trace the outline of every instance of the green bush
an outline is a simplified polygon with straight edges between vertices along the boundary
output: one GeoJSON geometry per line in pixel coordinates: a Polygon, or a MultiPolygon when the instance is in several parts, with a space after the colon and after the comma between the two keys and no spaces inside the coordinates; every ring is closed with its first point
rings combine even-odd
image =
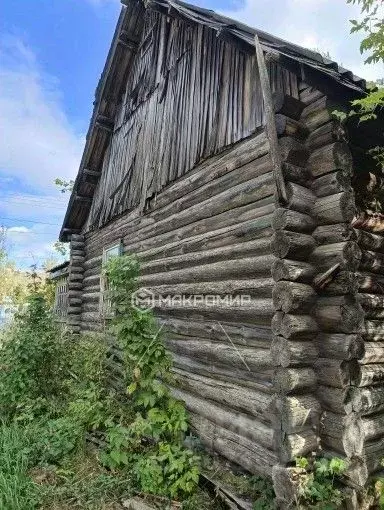
{"type": "Polygon", "coordinates": [[[191,451],[183,447],[183,440],[188,427],[185,406],[173,398],[165,382],[171,382],[171,359],[165,348],[160,331],[150,310],[143,311],[133,306],[133,294],[137,288],[137,280],[139,273],[139,265],[136,259],[130,256],[111,258],[105,269],[110,291],[110,296],[114,313],[111,330],[123,352],[125,382],[136,417],[133,422],[111,426],[107,436],[109,447],[104,456],[104,461],[112,467],[131,464],[140,490],[173,498],[182,498],[193,492],[196,488],[199,476],[198,459],[191,451]]]}
{"type": "Polygon", "coordinates": [[[9,330],[0,351],[0,416],[5,420],[17,419],[23,421],[31,420],[38,416],[54,410],[48,401],[55,398],[59,400],[62,389],[63,372],[62,361],[61,337],[42,295],[34,293],[28,297],[25,309],[16,316],[13,326],[9,330]]]}

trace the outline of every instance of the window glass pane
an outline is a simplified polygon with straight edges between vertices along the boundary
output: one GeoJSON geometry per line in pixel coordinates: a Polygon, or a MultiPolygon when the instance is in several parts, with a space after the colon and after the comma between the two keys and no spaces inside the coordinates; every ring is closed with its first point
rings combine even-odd
{"type": "Polygon", "coordinates": [[[105,250],[105,260],[107,260],[113,256],[119,256],[120,254],[120,245],[116,245],[114,246],[109,248],[105,250]]]}

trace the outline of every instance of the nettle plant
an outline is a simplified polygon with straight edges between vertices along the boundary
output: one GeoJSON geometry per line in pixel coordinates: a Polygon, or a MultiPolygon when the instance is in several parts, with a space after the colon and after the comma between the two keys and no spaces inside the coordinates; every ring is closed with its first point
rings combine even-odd
{"type": "Polygon", "coordinates": [[[161,335],[161,330],[156,323],[152,311],[136,309],[133,305],[132,296],[138,287],[139,264],[136,258],[132,256],[112,257],[107,263],[104,270],[108,283],[109,295],[114,313],[111,322],[110,330],[122,351],[125,383],[135,415],[134,422],[110,423],[107,432],[108,448],[103,457],[104,462],[111,468],[116,468],[126,465],[133,465],[133,471],[142,491],[177,498],[187,495],[195,489],[199,478],[199,458],[183,446],[183,441],[188,428],[186,411],[183,403],[173,398],[167,385],[172,384],[171,359],[165,348],[161,335]]]}

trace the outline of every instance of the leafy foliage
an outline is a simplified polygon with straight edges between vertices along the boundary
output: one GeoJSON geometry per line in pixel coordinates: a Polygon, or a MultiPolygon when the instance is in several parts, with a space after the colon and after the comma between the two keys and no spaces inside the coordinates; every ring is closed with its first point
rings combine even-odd
{"type": "Polygon", "coordinates": [[[133,256],[111,257],[105,269],[105,274],[108,281],[112,305],[115,315],[110,328],[123,352],[124,362],[124,375],[127,392],[130,396],[132,407],[136,414],[134,421],[128,427],[121,424],[112,426],[108,432],[109,450],[104,457],[104,461],[114,468],[120,465],[132,464],[136,479],[143,491],[175,498],[181,497],[191,493],[197,485],[199,474],[197,456],[182,446],[184,435],[188,428],[186,411],[184,405],[172,397],[165,382],[171,382],[171,360],[162,341],[161,330],[157,326],[151,311],[144,311],[133,306],[133,294],[137,288],[137,279],[139,272],[139,264],[133,256]]]}
{"type": "Polygon", "coordinates": [[[347,465],[345,461],[336,457],[331,459],[319,458],[308,459],[304,457],[296,458],[296,467],[299,468],[298,489],[298,496],[299,498],[298,505],[305,505],[305,508],[329,510],[336,509],[340,506],[343,500],[342,494],[337,485],[346,469],[347,465]]]}
{"type": "Polygon", "coordinates": [[[59,398],[61,387],[60,375],[62,374],[61,357],[59,335],[43,296],[38,291],[28,297],[26,305],[21,312],[16,315],[15,322],[0,352],[0,412],[3,419],[9,420],[16,419],[22,421],[28,421],[46,412],[49,398],[59,398]]]}
{"type": "Polygon", "coordinates": [[[72,192],[74,185],[74,180],[67,180],[59,178],[56,178],[54,182],[55,185],[59,187],[61,193],[63,193],[72,192]]]}

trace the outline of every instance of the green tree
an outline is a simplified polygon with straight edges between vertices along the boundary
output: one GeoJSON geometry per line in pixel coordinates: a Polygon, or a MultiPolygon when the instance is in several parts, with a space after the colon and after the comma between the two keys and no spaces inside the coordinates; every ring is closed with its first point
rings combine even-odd
{"type": "MultiPolygon", "coordinates": [[[[363,34],[363,38],[360,45],[360,52],[366,55],[365,64],[378,63],[384,63],[384,23],[383,12],[384,0],[347,0],[348,4],[359,5],[362,17],[359,21],[355,19],[350,20],[352,26],[351,33],[359,32],[363,34]]],[[[353,101],[354,113],[358,114],[362,120],[367,120],[376,118],[378,109],[384,107],[384,88],[374,88],[363,98],[353,101]]]]}

